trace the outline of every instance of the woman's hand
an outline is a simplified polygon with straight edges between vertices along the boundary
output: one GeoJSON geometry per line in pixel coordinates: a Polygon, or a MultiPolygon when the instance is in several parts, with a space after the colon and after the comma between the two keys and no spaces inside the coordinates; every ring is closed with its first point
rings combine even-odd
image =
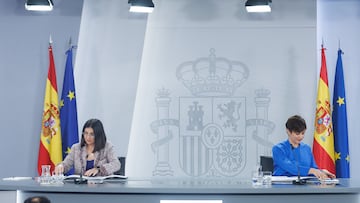
{"type": "Polygon", "coordinates": [[[333,179],[337,177],[335,176],[337,175],[333,174],[327,170],[326,169],[322,169],[322,172],[326,174],[328,177],[328,178],[332,178],[333,179]]]}
{"type": "Polygon", "coordinates": [[[87,170],[84,174],[84,176],[95,176],[100,172],[100,168],[94,168],[87,170]]]}
{"type": "Polygon", "coordinates": [[[321,180],[323,179],[332,178],[336,178],[336,176],[325,169],[321,170],[313,168],[310,168],[309,173],[309,174],[313,174],[315,176],[319,179],[321,180]]]}

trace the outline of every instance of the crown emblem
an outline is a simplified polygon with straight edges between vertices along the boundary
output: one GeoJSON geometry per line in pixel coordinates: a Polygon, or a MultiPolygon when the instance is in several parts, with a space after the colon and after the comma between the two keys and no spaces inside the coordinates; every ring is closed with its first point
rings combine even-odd
{"type": "Polygon", "coordinates": [[[163,88],[159,90],[158,91],[157,93],[158,97],[164,98],[165,97],[169,97],[170,93],[171,92],[167,89],[163,88]]]}
{"type": "Polygon", "coordinates": [[[178,80],[182,82],[185,87],[195,96],[229,96],[233,95],[237,88],[241,86],[247,79],[249,75],[249,71],[245,64],[238,61],[233,61],[223,57],[217,57],[215,54],[215,49],[210,49],[210,53],[208,57],[201,57],[192,61],[187,61],[179,65],[177,69],[176,75],[178,80]]]}
{"type": "Polygon", "coordinates": [[[268,97],[270,94],[270,90],[266,89],[262,89],[264,88],[260,89],[257,89],[255,92],[256,96],[259,97],[268,97]]]}

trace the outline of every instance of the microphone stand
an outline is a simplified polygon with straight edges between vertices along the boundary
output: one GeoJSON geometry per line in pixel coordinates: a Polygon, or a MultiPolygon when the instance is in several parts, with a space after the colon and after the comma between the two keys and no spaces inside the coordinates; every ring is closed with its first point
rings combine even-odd
{"type": "Polygon", "coordinates": [[[292,184],[297,185],[302,185],[306,184],[306,180],[305,179],[301,179],[300,173],[299,162],[298,158],[295,153],[294,150],[295,149],[293,145],[291,144],[290,143],[292,151],[295,158],[296,159],[296,163],[298,175],[296,180],[293,180],[292,184]]]}
{"type": "Polygon", "coordinates": [[[84,168],[83,166],[81,170],[80,177],[75,179],[74,178],[74,183],[77,184],[87,184],[87,179],[83,178],[84,168]]]}
{"type": "Polygon", "coordinates": [[[298,177],[295,181],[294,179],[292,183],[295,185],[305,185],[306,184],[306,180],[305,179],[301,179],[299,174],[298,177]]]}

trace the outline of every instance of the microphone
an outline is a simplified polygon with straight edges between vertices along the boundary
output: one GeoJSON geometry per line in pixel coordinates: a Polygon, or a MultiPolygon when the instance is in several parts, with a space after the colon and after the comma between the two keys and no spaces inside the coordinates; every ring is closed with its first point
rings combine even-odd
{"type": "Polygon", "coordinates": [[[82,166],[82,172],[81,170],[80,177],[75,179],[74,178],[74,183],[77,184],[87,184],[87,179],[83,178],[84,169],[82,166]]]}
{"type": "Polygon", "coordinates": [[[295,185],[302,185],[306,184],[306,180],[305,179],[301,179],[300,173],[299,162],[298,158],[295,153],[294,151],[295,147],[290,143],[293,154],[296,160],[296,163],[298,175],[297,179],[292,182],[295,185]]]}
{"type": "Polygon", "coordinates": [[[80,180],[83,180],[84,167],[83,166],[80,174],[80,180]]]}

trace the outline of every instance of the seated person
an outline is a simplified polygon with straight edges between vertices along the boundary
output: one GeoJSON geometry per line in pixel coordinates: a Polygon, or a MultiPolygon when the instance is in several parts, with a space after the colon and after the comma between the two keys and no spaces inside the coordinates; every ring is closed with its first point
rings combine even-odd
{"type": "Polygon", "coordinates": [[[43,196],[37,196],[33,197],[30,197],[25,200],[24,203],[51,203],[51,201],[47,198],[43,196]]]}
{"type": "Polygon", "coordinates": [[[59,175],[68,172],[73,166],[75,174],[87,176],[106,176],[112,174],[120,169],[120,163],[118,158],[115,152],[113,145],[107,141],[103,126],[100,120],[96,119],[90,119],[84,124],[82,132],[81,142],[73,145],[70,152],[62,162],[55,167],[55,174],[59,175]]]}
{"type": "Polygon", "coordinates": [[[286,130],[288,137],[288,139],[272,147],[272,152],[274,163],[274,169],[273,176],[306,176],[313,175],[320,179],[331,178],[335,178],[335,175],[331,173],[325,169],[318,169],[318,167],[313,156],[310,146],[302,142],[305,134],[306,128],[306,123],[304,119],[298,115],[294,115],[287,120],[286,125],[286,130]]]}

